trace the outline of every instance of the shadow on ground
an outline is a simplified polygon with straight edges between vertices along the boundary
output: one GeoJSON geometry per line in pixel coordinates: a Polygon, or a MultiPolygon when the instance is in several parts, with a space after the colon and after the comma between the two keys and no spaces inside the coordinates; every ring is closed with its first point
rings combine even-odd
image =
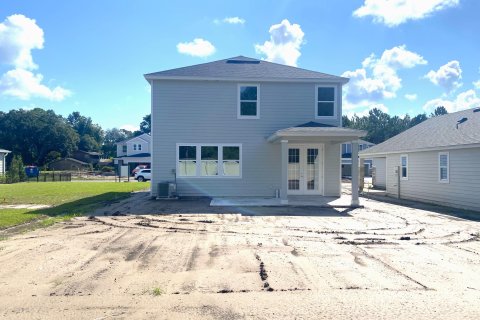
{"type": "Polygon", "coordinates": [[[101,216],[132,215],[165,214],[190,214],[194,213],[209,214],[240,214],[248,216],[315,216],[338,217],[349,217],[351,209],[347,209],[337,210],[333,208],[307,207],[237,207],[233,206],[223,207],[211,207],[210,204],[211,199],[206,197],[184,198],[177,200],[153,200],[148,192],[137,192],[129,198],[117,203],[110,204],[96,210],[92,215],[101,216]]]}

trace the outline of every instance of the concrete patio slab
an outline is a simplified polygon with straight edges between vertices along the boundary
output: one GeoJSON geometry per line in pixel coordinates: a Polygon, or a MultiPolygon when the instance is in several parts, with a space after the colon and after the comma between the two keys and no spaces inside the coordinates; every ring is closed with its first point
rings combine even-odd
{"type": "Polygon", "coordinates": [[[260,197],[223,197],[213,198],[209,206],[216,206],[227,207],[231,206],[238,207],[245,207],[252,206],[256,207],[271,206],[277,207],[290,206],[296,207],[307,206],[330,208],[334,207],[343,208],[347,208],[351,207],[351,195],[343,195],[340,197],[310,196],[301,195],[303,196],[288,196],[288,204],[282,204],[280,198],[260,197]]]}

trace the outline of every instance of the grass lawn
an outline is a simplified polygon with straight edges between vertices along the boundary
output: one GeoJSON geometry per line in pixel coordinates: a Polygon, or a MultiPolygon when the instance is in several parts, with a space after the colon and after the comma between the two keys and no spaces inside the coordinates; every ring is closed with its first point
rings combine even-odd
{"type": "Polygon", "coordinates": [[[0,185],[0,205],[25,204],[39,204],[52,205],[52,208],[34,210],[16,209],[0,209],[0,229],[23,223],[36,218],[44,219],[43,224],[51,224],[58,220],[62,220],[77,215],[84,215],[89,213],[106,202],[118,200],[128,197],[131,192],[150,188],[150,183],[125,183],[103,182],[49,182],[43,183],[31,182],[6,185],[0,185]]]}

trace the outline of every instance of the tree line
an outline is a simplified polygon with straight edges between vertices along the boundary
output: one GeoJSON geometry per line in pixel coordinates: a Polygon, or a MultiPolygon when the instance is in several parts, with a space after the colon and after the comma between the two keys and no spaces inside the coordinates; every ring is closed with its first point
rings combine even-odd
{"type": "MultiPolygon", "coordinates": [[[[20,109],[7,112],[0,112],[0,147],[11,151],[16,155],[20,156],[24,163],[42,166],[56,159],[70,156],[76,150],[101,152],[105,158],[116,157],[116,143],[151,131],[151,114],[144,116],[139,126],[140,130],[132,132],[124,129],[113,128],[104,130],[99,124],[94,123],[90,117],[82,115],[77,111],[73,112],[66,117],[57,114],[52,110],[46,110],[39,108],[29,110],[20,109]]],[[[365,140],[377,144],[382,142],[426,120],[430,117],[446,114],[447,110],[440,106],[435,109],[430,115],[424,113],[413,117],[407,115],[403,117],[392,116],[378,109],[371,109],[368,115],[360,117],[356,115],[352,117],[343,116],[343,126],[368,131],[365,140]]]]}
{"type": "Polygon", "coordinates": [[[411,118],[408,114],[403,117],[396,116],[392,116],[376,108],[369,111],[368,115],[360,117],[356,115],[350,118],[345,115],[342,118],[343,126],[346,127],[368,131],[364,139],[372,143],[378,144],[424,121],[431,117],[447,114],[447,110],[442,106],[438,106],[429,116],[425,113],[419,114],[411,118]]]}
{"type": "Polygon", "coordinates": [[[116,156],[116,143],[144,133],[150,133],[150,115],[146,115],[140,124],[140,130],[132,132],[124,129],[113,128],[104,130],[100,125],[93,122],[91,118],[83,115],[76,111],[65,117],[57,114],[52,110],[45,110],[41,108],[37,108],[30,110],[19,109],[6,112],[0,112],[0,147],[12,151],[14,155],[21,156],[25,164],[29,164],[42,166],[56,159],[70,156],[76,150],[101,152],[105,158],[116,156]]]}

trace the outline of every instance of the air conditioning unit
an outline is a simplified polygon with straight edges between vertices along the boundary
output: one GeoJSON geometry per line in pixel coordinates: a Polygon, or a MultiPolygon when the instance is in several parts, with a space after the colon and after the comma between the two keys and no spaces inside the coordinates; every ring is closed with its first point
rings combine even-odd
{"type": "Polygon", "coordinates": [[[176,183],[166,182],[162,182],[157,184],[157,199],[177,199],[176,187],[176,183]]]}

